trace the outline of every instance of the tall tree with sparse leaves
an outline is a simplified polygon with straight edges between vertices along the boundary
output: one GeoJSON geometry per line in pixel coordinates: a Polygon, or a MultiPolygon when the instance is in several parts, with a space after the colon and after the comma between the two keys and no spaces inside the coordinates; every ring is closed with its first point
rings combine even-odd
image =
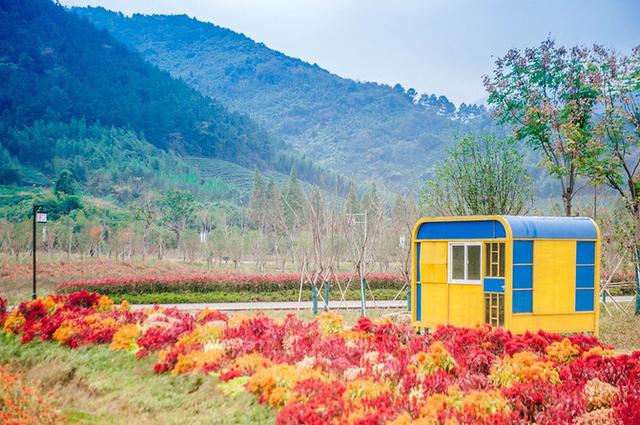
{"type": "Polygon", "coordinates": [[[598,94],[593,70],[589,66],[589,50],[581,47],[565,48],[556,46],[554,40],[548,39],[535,48],[528,48],[523,51],[512,49],[503,57],[498,59],[492,76],[484,76],[484,84],[489,94],[488,102],[501,122],[513,125],[515,139],[523,140],[543,156],[543,164],[552,176],[559,180],[565,213],[568,217],[572,215],[572,202],[578,188],[577,182],[583,157],[592,155],[588,148],[591,142],[593,133],[592,117],[598,94]]]}

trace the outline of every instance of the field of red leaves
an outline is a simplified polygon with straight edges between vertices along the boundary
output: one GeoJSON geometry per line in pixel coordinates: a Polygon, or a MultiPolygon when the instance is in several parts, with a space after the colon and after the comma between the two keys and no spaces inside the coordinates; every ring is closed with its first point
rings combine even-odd
{"type": "Polygon", "coordinates": [[[563,336],[541,332],[517,336],[498,328],[486,326],[471,328],[440,327],[431,334],[419,335],[405,325],[362,318],[351,328],[345,327],[341,317],[331,312],[322,314],[307,323],[290,314],[281,323],[261,315],[250,317],[228,317],[221,312],[205,310],[192,314],[157,307],[133,312],[126,303],[115,305],[108,297],[86,292],[42,298],[24,303],[9,313],[0,308],[4,332],[18,335],[24,343],[34,340],[51,341],[73,348],[95,344],[108,344],[112,350],[125,352],[137,357],[154,356],[156,373],[215,375],[220,379],[219,388],[230,397],[243,391],[255,393],[261,402],[276,410],[278,424],[526,424],[640,424],[640,351],[629,355],[617,355],[593,337],[584,335],[563,336]]]}

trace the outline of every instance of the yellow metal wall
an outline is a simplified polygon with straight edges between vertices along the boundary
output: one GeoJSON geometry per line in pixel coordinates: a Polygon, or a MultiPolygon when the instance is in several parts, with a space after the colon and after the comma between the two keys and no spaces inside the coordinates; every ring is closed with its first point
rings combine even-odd
{"type": "Polygon", "coordinates": [[[472,327],[480,323],[484,323],[484,298],[482,285],[454,284],[448,284],[449,294],[449,323],[453,325],[467,327],[472,327]]]}
{"type": "Polygon", "coordinates": [[[514,314],[511,319],[508,329],[514,333],[519,334],[529,331],[534,332],[539,329],[549,332],[563,333],[584,332],[595,332],[594,322],[595,318],[593,312],[585,313],[575,313],[561,315],[557,314],[538,315],[532,314],[514,314]]]}
{"type": "MultiPolygon", "coordinates": [[[[517,334],[540,329],[550,332],[566,333],[583,332],[592,332],[597,333],[597,315],[598,303],[596,299],[596,312],[575,312],[576,240],[534,240],[533,247],[533,313],[511,314],[510,302],[507,303],[507,314],[509,318],[506,324],[506,328],[517,334]]],[[[599,248],[597,243],[596,259],[599,254],[599,248]]],[[[596,277],[600,271],[596,265],[596,277]]]]}
{"type": "Polygon", "coordinates": [[[423,283],[447,283],[448,277],[447,260],[448,262],[448,242],[421,242],[420,271],[421,279],[423,283]]]}
{"type": "Polygon", "coordinates": [[[422,284],[422,325],[430,326],[449,323],[460,326],[474,326],[478,323],[482,323],[484,319],[484,299],[481,285],[448,284],[448,241],[430,241],[421,243],[420,254],[420,273],[422,284]]]}
{"type": "Polygon", "coordinates": [[[448,317],[447,307],[448,299],[447,285],[448,275],[447,265],[448,251],[448,246],[447,242],[434,241],[434,242],[421,242],[420,272],[422,283],[422,322],[429,327],[439,323],[447,323],[448,317]]]}
{"type": "Polygon", "coordinates": [[[535,240],[533,251],[533,314],[575,314],[576,240],[535,240]]]}

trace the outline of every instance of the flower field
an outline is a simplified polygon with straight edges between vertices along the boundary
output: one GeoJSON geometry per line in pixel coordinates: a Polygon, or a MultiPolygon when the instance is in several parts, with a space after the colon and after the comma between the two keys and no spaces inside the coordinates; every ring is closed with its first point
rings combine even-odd
{"type": "MultiPolygon", "coordinates": [[[[70,293],[84,290],[97,292],[108,295],[152,293],[174,291],[206,292],[211,291],[258,291],[299,290],[301,278],[299,273],[264,274],[248,274],[212,273],[210,274],[186,274],[163,276],[145,276],[125,278],[103,278],[62,282],[54,288],[61,293],[70,293]]],[[[404,283],[401,274],[385,273],[372,273],[367,276],[367,281],[372,288],[385,289],[400,289],[404,283]]],[[[340,274],[336,276],[344,285],[349,280],[350,274],[340,274]]]]}
{"type": "Polygon", "coordinates": [[[262,315],[229,317],[217,311],[204,310],[194,314],[156,307],[137,311],[130,310],[127,304],[116,305],[106,296],[85,291],[42,298],[24,303],[9,313],[0,307],[0,318],[4,332],[17,334],[23,343],[35,340],[50,341],[72,348],[100,343],[131,356],[154,358],[156,373],[177,375],[206,374],[218,376],[218,388],[230,398],[247,391],[258,395],[260,402],[276,410],[278,424],[513,424],[640,424],[640,351],[629,355],[618,355],[592,337],[583,335],[563,336],[541,332],[516,336],[497,328],[486,326],[472,328],[440,327],[431,334],[419,335],[405,325],[362,318],[352,328],[346,328],[341,317],[329,311],[306,323],[290,314],[280,323],[262,315]]]}

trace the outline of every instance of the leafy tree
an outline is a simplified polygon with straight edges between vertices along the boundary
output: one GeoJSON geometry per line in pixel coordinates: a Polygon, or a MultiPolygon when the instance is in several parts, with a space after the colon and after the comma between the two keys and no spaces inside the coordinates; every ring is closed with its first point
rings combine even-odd
{"type": "Polygon", "coordinates": [[[184,232],[193,220],[195,211],[195,202],[193,194],[189,192],[181,190],[170,190],[165,193],[162,201],[163,209],[163,218],[168,227],[176,235],[176,243],[179,248],[181,239],[184,232]]]}
{"type": "Polygon", "coordinates": [[[592,115],[594,106],[598,98],[598,92],[588,62],[588,49],[577,47],[570,48],[556,47],[554,40],[546,39],[538,48],[529,48],[524,51],[513,49],[496,61],[493,77],[484,76],[484,84],[489,93],[488,103],[493,106],[500,122],[513,125],[515,138],[526,141],[533,149],[542,153],[544,167],[560,181],[564,207],[566,216],[572,215],[572,201],[577,190],[576,181],[581,171],[580,166],[584,158],[593,155],[589,148],[593,136],[592,115]]]}
{"type": "Polygon", "coordinates": [[[434,176],[426,182],[420,196],[422,209],[441,215],[467,215],[520,214],[526,211],[532,199],[530,180],[523,162],[523,155],[519,153],[514,142],[507,139],[499,139],[488,135],[477,137],[467,135],[459,140],[454,148],[450,150],[447,158],[439,162],[434,168],[434,176]]]}
{"type": "Polygon", "coordinates": [[[301,185],[298,179],[295,169],[292,168],[289,179],[284,189],[282,197],[282,203],[284,207],[284,213],[286,221],[290,225],[295,223],[297,225],[301,224],[305,206],[305,196],[301,185]]]}
{"type": "Polygon", "coordinates": [[[636,47],[630,56],[619,55],[596,45],[594,49],[592,62],[598,71],[599,101],[603,108],[596,126],[594,142],[596,155],[586,165],[587,173],[598,181],[602,181],[619,193],[637,223],[637,237],[640,236],[640,177],[638,173],[640,162],[637,149],[640,145],[640,46],[636,47]]]}
{"type": "Polygon", "coordinates": [[[252,191],[249,206],[249,217],[250,221],[261,229],[264,229],[265,224],[267,201],[267,191],[262,176],[259,171],[256,170],[254,175],[252,191]]]}
{"type": "MultiPolygon", "coordinates": [[[[594,149],[596,154],[591,160],[586,162],[587,173],[597,182],[604,182],[619,194],[632,218],[631,230],[633,234],[630,239],[633,245],[636,268],[640,268],[640,158],[637,151],[640,146],[640,46],[638,46],[627,56],[617,54],[600,46],[594,46],[591,62],[597,71],[597,80],[599,87],[599,102],[602,107],[602,112],[599,116],[595,131],[594,149]]],[[[640,314],[640,298],[636,298],[636,314],[640,314]]],[[[635,289],[640,292],[640,286],[635,289]]]]}
{"type": "Polygon", "coordinates": [[[22,178],[22,174],[19,163],[10,154],[1,144],[0,147],[0,184],[14,184],[19,182],[22,178]]]}
{"type": "Polygon", "coordinates": [[[76,195],[76,187],[77,183],[73,175],[70,170],[64,169],[66,170],[62,170],[58,178],[54,184],[54,190],[57,195],[76,195]]]}

